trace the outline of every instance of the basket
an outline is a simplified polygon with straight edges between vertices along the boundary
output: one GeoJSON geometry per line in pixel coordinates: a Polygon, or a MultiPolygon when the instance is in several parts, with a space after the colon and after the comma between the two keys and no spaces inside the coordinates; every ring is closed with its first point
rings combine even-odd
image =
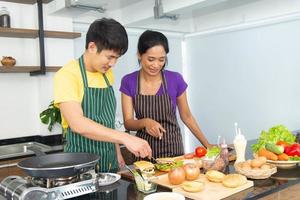
{"type": "Polygon", "coordinates": [[[254,179],[264,179],[268,178],[273,174],[277,172],[277,167],[275,165],[267,163],[266,165],[268,165],[272,168],[268,169],[249,169],[245,170],[240,166],[244,163],[242,162],[240,162],[234,165],[235,169],[238,173],[243,175],[249,178],[254,179]]]}

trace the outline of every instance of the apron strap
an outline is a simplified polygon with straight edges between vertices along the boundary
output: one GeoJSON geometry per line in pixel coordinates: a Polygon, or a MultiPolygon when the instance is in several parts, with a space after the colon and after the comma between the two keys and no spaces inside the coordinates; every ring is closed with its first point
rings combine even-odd
{"type": "Polygon", "coordinates": [[[85,89],[86,88],[88,87],[88,83],[87,78],[86,71],[84,63],[83,54],[79,59],[79,61],[80,69],[84,85],[85,89]]]}
{"type": "MultiPolygon", "coordinates": [[[[82,77],[85,89],[86,88],[88,87],[88,82],[87,78],[86,71],[84,63],[83,54],[79,59],[79,63],[82,77]]],[[[104,73],[103,75],[104,79],[108,87],[110,86],[109,80],[108,79],[104,73]]]]}
{"type": "Polygon", "coordinates": [[[103,75],[104,79],[108,87],[110,87],[111,86],[108,79],[104,73],[103,75]]]}
{"type": "Polygon", "coordinates": [[[137,81],[136,94],[140,94],[140,80],[139,82],[140,78],[140,71],[138,71],[137,76],[137,81]]]}
{"type": "Polygon", "coordinates": [[[166,80],[164,71],[162,69],[161,74],[162,78],[163,92],[165,94],[167,94],[167,81],[166,80]]]}

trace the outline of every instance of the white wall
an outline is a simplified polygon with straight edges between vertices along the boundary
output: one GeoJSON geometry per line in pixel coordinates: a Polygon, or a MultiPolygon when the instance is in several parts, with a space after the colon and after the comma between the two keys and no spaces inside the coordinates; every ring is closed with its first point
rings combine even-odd
{"type": "MultiPolygon", "coordinates": [[[[186,37],[185,41],[186,55],[185,60],[186,62],[184,70],[189,81],[189,86],[188,90],[191,109],[198,120],[204,132],[207,136],[210,142],[216,143],[218,135],[226,136],[231,144],[234,134],[234,122],[238,122],[243,132],[248,139],[253,139],[258,137],[261,130],[268,130],[272,125],[282,124],[286,125],[289,129],[294,130],[299,129],[300,123],[300,88],[299,90],[300,80],[299,78],[300,70],[299,64],[300,60],[299,54],[300,50],[300,20],[292,20],[287,22],[265,25],[260,27],[246,28],[240,30],[220,32],[205,34],[195,34],[186,37]]],[[[189,133],[190,149],[192,150],[198,143],[189,133]]]]}
{"type": "MultiPolygon", "coordinates": [[[[10,74],[0,73],[0,89],[1,93],[0,98],[0,139],[4,139],[34,135],[39,135],[60,133],[60,129],[56,127],[52,133],[48,133],[47,126],[40,123],[39,114],[42,110],[46,109],[49,103],[53,99],[52,78],[54,73],[49,73],[44,76],[29,76],[29,73],[23,73],[19,74],[13,73],[10,74]]],[[[33,39],[11,38],[0,37],[0,56],[13,56],[17,61],[17,66],[39,66],[39,47],[38,39],[33,39]]],[[[46,65],[51,66],[61,66],[74,56],[74,44],[73,40],[46,38],[45,45],[46,65]]],[[[11,15],[11,27],[16,28],[26,28],[37,29],[38,25],[37,16],[37,5],[18,4],[0,1],[0,6],[6,6],[11,15]]],[[[72,18],[68,18],[49,16],[47,12],[47,4],[44,4],[44,24],[45,30],[70,31],[73,29],[72,18]]]]}

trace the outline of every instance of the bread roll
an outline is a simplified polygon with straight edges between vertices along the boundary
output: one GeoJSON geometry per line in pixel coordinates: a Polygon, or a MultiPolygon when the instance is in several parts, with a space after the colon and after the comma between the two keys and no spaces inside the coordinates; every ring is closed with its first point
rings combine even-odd
{"type": "Polygon", "coordinates": [[[193,181],[191,182],[187,182],[183,183],[182,188],[184,190],[188,192],[190,192],[194,193],[195,192],[199,192],[203,190],[205,185],[204,182],[197,182],[193,181]]]}
{"type": "Polygon", "coordinates": [[[151,162],[145,161],[138,161],[134,162],[134,164],[135,168],[140,170],[142,172],[153,172],[154,170],[154,166],[151,162]]]}
{"type": "Polygon", "coordinates": [[[214,182],[222,182],[223,178],[224,178],[225,174],[223,174],[223,173],[216,170],[210,170],[205,173],[207,174],[205,174],[209,181],[214,182]]]}
{"type": "Polygon", "coordinates": [[[238,187],[246,183],[247,182],[247,178],[245,176],[238,174],[230,174],[226,175],[223,179],[222,182],[225,187],[228,187],[233,188],[238,187]]]}

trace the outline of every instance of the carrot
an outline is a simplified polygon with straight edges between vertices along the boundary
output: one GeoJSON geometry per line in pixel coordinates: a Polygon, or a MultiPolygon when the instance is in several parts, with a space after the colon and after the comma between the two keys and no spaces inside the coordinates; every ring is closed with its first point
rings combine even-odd
{"type": "Polygon", "coordinates": [[[290,158],[289,157],[287,154],[283,153],[278,155],[278,160],[281,160],[286,161],[290,158]]]}
{"type": "Polygon", "coordinates": [[[270,160],[274,160],[274,161],[278,160],[278,156],[272,152],[267,150],[263,148],[259,150],[258,153],[259,156],[263,156],[270,160]]]}

